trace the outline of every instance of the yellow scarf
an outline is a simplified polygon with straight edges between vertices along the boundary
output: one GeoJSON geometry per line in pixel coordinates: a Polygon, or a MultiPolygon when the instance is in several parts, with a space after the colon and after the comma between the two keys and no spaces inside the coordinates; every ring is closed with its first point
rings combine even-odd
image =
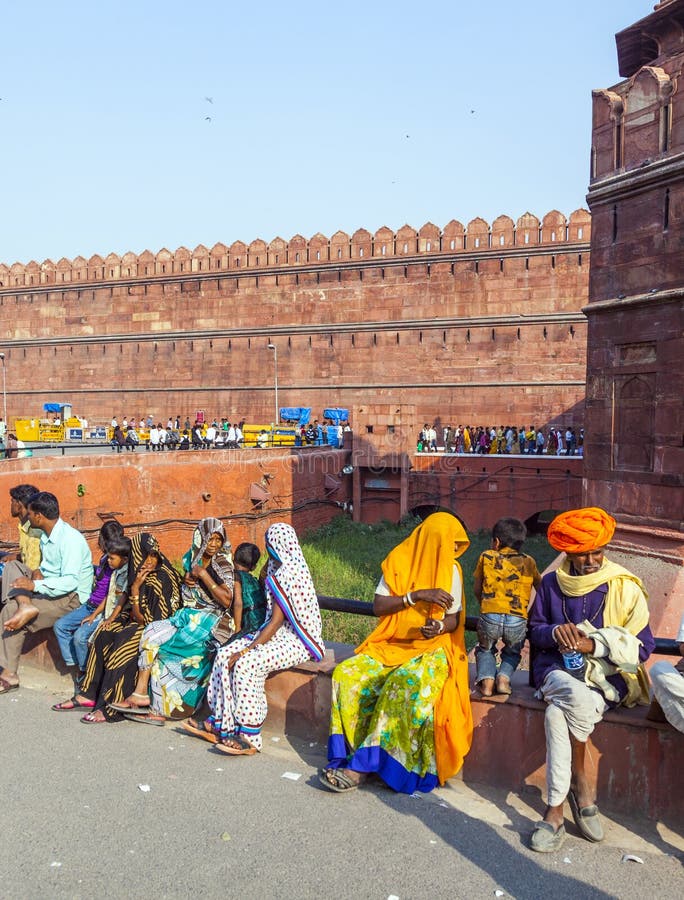
{"type": "MultiPolygon", "coordinates": [[[[556,577],[561,591],[567,596],[584,596],[604,584],[608,585],[603,620],[604,627],[615,626],[623,627],[633,635],[638,635],[649,622],[649,616],[646,591],[640,579],[618,564],[605,559],[598,572],[577,576],[570,574],[570,563],[568,559],[564,560],[556,571],[556,577]]],[[[627,706],[632,706],[638,703],[648,703],[648,678],[642,665],[634,675],[623,671],[619,673],[627,685],[628,693],[623,703],[627,706]]]]}
{"type": "MultiPolygon", "coordinates": [[[[420,629],[430,614],[435,618],[443,618],[444,612],[419,601],[415,606],[381,618],[377,627],[355,651],[367,655],[386,666],[397,667],[423,654],[440,648],[444,649],[448,661],[449,673],[434,709],[434,729],[437,775],[441,784],[459,771],[472,742],[472,717],[464,636],[465,599],[462,595],[462,608],[457,629],[428,640],[422,637],[420,629]]],[[[462,576],[460,566],[455,560],[468,548],[470,541],[460,521],[448,513],[436,513],[430,516],[387,556],[382,565],[385,581],[393,596],[401,596],[412,590],[439,588],[451,593],[454,565],[462,576]]]]}

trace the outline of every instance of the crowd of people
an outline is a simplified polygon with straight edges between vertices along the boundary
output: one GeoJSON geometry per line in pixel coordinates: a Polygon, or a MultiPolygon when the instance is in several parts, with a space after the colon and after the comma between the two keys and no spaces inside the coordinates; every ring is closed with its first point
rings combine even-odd
{"type": "MultiPolygon", "coordinates": [[[[315,587],[294,529],[287,523],[273,523],[265,533],[266,563],[257,571],[261,549],[243,542],[234,551],[221,519],[206,517],[198,523],[179,570],[167,559],[155,536],[145,531],[126,536],[120,523],[108,520],[100,529],[96,564],[82,534],[62,520],[56,496],[23,483],[10,489],[10,510],[18,525],[18,547],[3,556],[0,622],[0,695],[18,690],[21,652],[27,633],[52,627],[76,686],[73,695],[51,707],[58,714],[77,711],[83,724],[106,724],[124,720],[161,726],[169,719],[222,754],[252,756],[262,751],[262,728],[267,715],[266,678],[270,673],[325,657],[321,617],[315,587]]],[[[549,525],[548,540],[564,556],[557,570],[541,577],[533,559],[523,551],[526,528],[517,518],[503,518],[493,526],[491,548],[481,554],[474,572],[475,595],[480,605],[475,683],[483,697],[509,694],[526,635],[531,643],[531,673],[538,697],[546,702],[547,809],[531,836],[531,848],[544,853],[559,849],[565,837],[564,808],[566,798],[579,831],[589,841],[600,841],[604,835],[596,803],[596,781],[587,764],[586,740],[608,709],[649,701],[644,664],[654,648],[644,587],[637,577],[603,556],[617,523],[603,509],[589,508],[562,513],[549,525]]],[[[463,572],[458,561],[471,542],[461,521],[448,511],[429,515],[384,559],[373,605],[379,623],[352,658],[337,665],[333,677],[328,762],[318,777],[325,789],[344,794],[374,775],[399,793],[428,792],[457,773],[470,748],[473,728],[464,626],[463,572]]],[[[654,685],[653,710],[684,731],[684,680],[678,670],[662,668],[654,685]]]]}
{"type": "Polygon", "coordinates": [[[417,452],[437,452],[441,450],[446,453],[509,454],[583,455],[584,441],[584,428],[569,427],[564,429],[551,425],[544,434],[544,428],[538,428],[534,425],[517,427],[509,425],[503,426],[478,426],[466,425],[437,427],[425,423],[418,436],[417,443],[417,452]]]}
{"type": "MultiPolygon", "coordinates": [[[[241,449],[245,444],[245,419],[232,423],[226,418],[215,418],[208,422],[197,420],[191,423],[187,417],[181,425],[181,416],[169,417],[165,425],[150,416],[139,420],[123,417],[120,424],[115,415],[110,422],[112,447],[118,452],[133,451],[142,443],[149,451],[216,449],[241,449]]],[[[343,423],[315,419],[306,424],[290,423],[294,434],[294,446],[324,446],[343,447],[345,432],[352,431],[348,421],[343,423]]],[[[269,446],[275,439],[263,426],[256,435],[255,446],[262,448],[269,446]]]]}
{"type": "Polygon", "coordinates": [[[110,424],[112,436],[111,441],[112,447],[121,452],[125,450],[133,452],[142,442],[147,450],[161,452],[167,450],[191,450],[216,448],[239,449],[244,443],[243,429],[245,420],[232,424],[228,419],[214,420],[209,424],[196,419],[192,424],[187,416],[182,423],[180,416],[169,417],[165,425],[161,422],[156,422],[152,415],[141,419],[123,417],[120,424],[115,415],[110,424]],[[141,437],[142,432],[145,436],[144,442],[141,437]]]}

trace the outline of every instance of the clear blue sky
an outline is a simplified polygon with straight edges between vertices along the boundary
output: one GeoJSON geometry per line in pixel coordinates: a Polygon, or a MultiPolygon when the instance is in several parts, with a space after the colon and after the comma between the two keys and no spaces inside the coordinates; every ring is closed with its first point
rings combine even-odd
{"type": "Polygon", "coordinates": [[[567,214],[584,205],[588,181],[592,90],[619,82],[614,34],[651,12],[654,0],[575,0],[571,3],[437,0],[430,2],[274,2],[111,0],[5,3],[0,71],[0,260],[5,263],[178,247],[314,234],[435,223],[532,212],[540,217],[553,208],[567,214]]]}

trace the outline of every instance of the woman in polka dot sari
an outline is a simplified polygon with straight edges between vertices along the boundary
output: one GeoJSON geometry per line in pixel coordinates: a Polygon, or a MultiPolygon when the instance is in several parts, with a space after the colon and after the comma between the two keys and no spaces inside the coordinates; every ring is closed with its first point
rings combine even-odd
{"type": "Polygon", "coordinates": [[[286,669],[310,659],[321,661],[325,652],[321,634],[322,626],[316,592],[294,530],[289,524],[275,523],[266,532],[266,544],[269,560],[265,586],[267,601],[266,621],[258,631],[245,635],[219,651],[214,661],[207,697],[212,714],[204,724],[204,737],[216,742],[216,748],[230,755],[251,755],[262,749],[261,728],[267,713],[267,702],[264,688],[266,677],[272,672],[286,669]]]}

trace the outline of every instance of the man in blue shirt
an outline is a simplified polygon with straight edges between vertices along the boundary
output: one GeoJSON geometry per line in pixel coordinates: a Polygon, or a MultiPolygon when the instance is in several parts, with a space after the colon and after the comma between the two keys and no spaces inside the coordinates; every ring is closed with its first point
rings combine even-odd
{"type": "Polygon", "coordinates": [[[19,561],[9,562],[4,570],[2,582],[2,598],[4,604],[0,617],[0,665],[2,672],[0,679],[0,695],[19,687],[18,665],[27,633],[52,627],[59,618],[87,601],[91,593],[93,578],[92,555],[83,535],[60,518],[57,498],[49,492],[39,492],[27,502],[30,525],[43,531],[40,540],[42,558],[40,567],[33,571],[19,561]]]}

